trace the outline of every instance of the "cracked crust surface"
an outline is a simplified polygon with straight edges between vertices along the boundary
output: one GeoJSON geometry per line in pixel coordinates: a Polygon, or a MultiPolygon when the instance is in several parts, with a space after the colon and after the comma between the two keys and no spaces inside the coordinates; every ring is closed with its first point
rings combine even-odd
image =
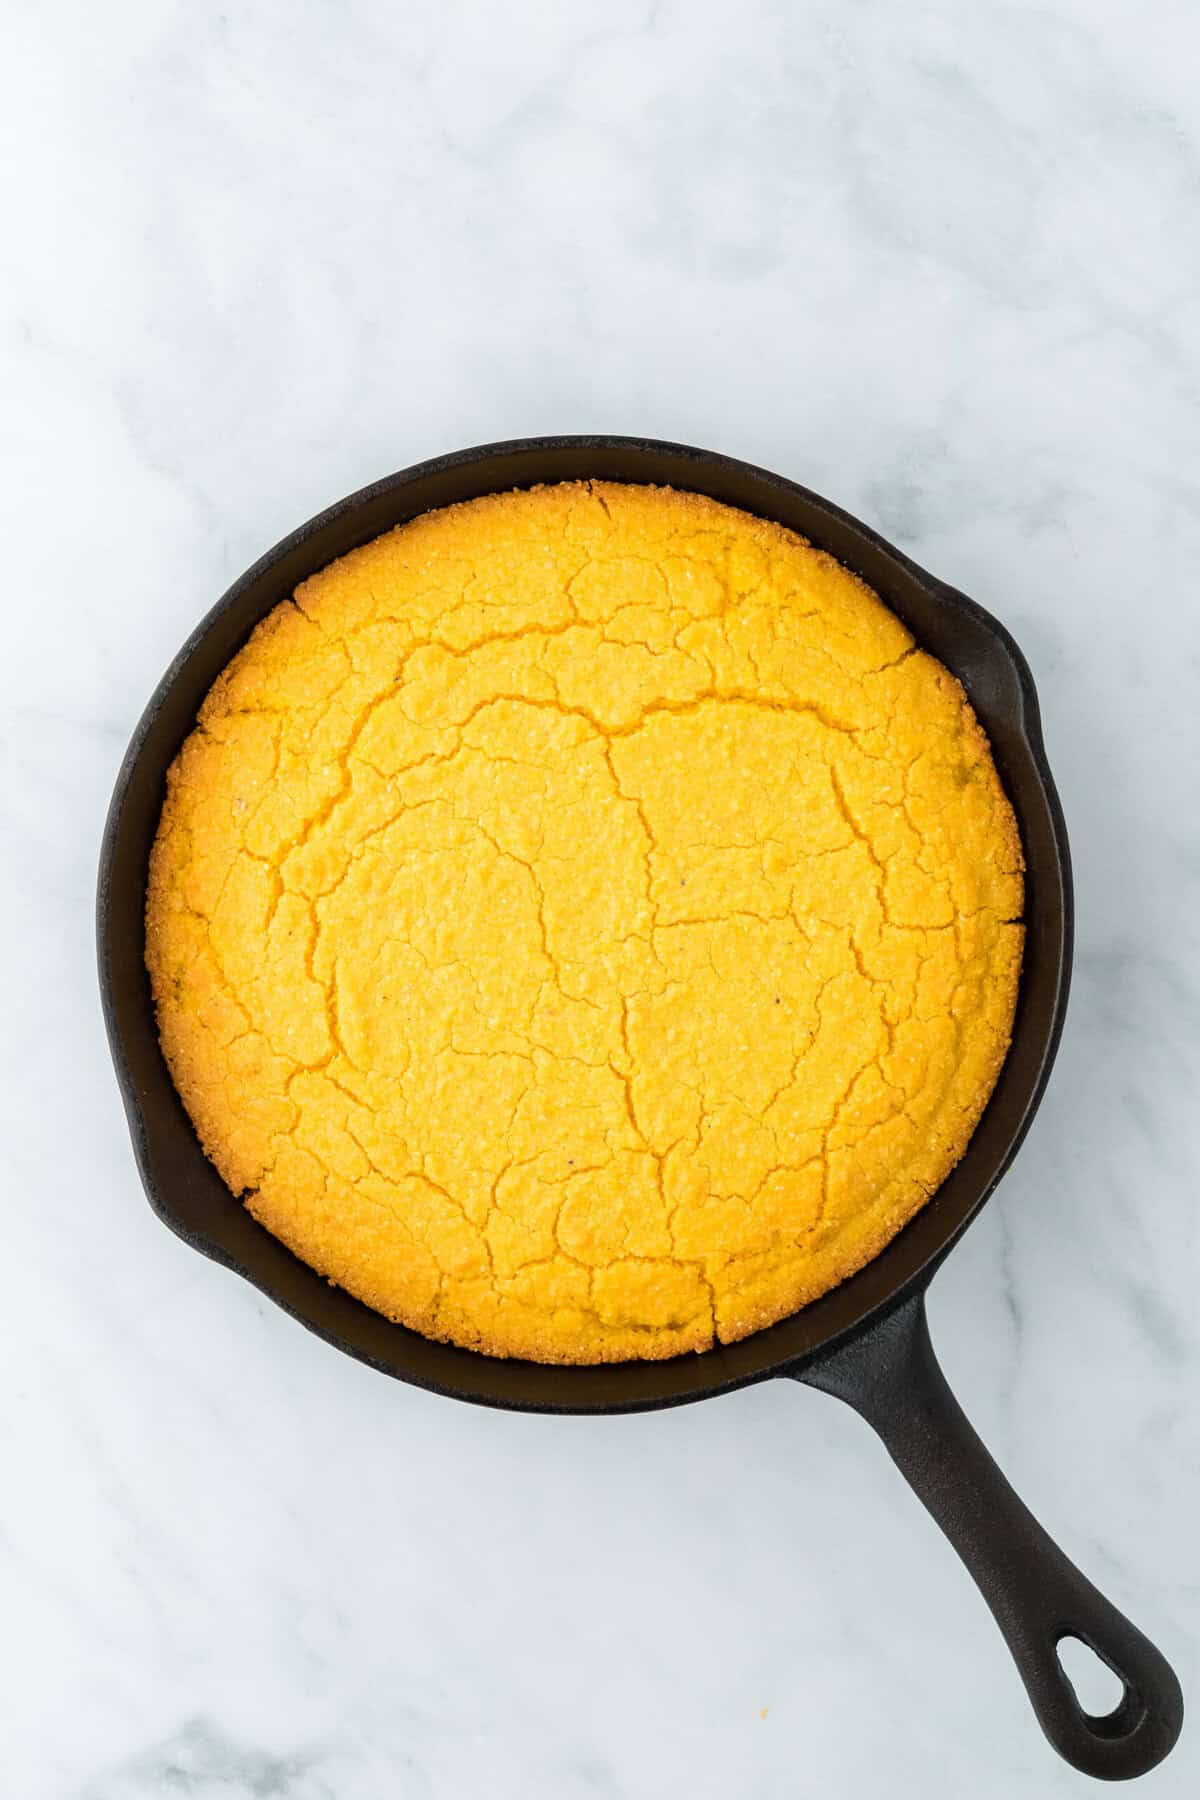
{"type": "Polygon", "coordinates": [[[858,578],[787,530],[688,492],[594,482],[499,494],[425,515],[335,562],[267,616],[215,684],[173,767],[149,869],[146,952],[166,1061],[205,1148],[233,1193],[303,1260],[394,1320],[480,1351],[556,1363],[658,1358],[739,1339],[808,1303],[876,1255],[934,1191],[964,1151],[1006,1055],[1022,956],[1022,857],[1014,817],[963,689],[858,578]]]}

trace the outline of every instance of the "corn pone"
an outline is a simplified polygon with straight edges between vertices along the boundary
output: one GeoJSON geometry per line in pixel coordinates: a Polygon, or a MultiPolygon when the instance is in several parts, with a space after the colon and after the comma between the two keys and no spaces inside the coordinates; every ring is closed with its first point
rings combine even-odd
{"type": "Polygon", "coordinates": [[[691,493],[594,481],[499,494],[425,515],[333,563],[266,617],[214,685],[172,769],[149,872],[146,951],[165,1057],[208,1156],[255,1217],[328,1279],[418,1332],[500,1356],[578,1363],[668,1356],[742,1338],[815,1299],[880,1252],[961,1157],[1007,1053],[1022,955],[1022,854],[1013,814],[963,689],[858,578],[787,530],[691,493]]]}

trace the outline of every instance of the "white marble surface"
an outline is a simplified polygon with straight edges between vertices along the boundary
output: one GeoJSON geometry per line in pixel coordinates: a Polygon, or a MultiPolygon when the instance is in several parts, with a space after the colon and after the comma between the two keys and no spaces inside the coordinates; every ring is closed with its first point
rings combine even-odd
{"type": "MultiPolygon", "coordinates": [[[[0,1510],[0,1791],[14,1799],[577,1800],[656,1797],[1067,1796],[1088,1788],[1044,1746],[983,1604],[862,1425],[833,1401],[785,1383],[655,1417],[559,1422],[478,1412],[405,1389],[343,1359],[165,1233],[142,1200],[100,1030],[90,916],[97,839],[116,763],[143,701],[186,632],[233,575],[298,519],[381,472],[461,444],[546,430],[619,430],[692,440],[765,462],[842,501],[1005,617],[1033,660],[1076,854],[1080,940],[1073,1007],[1052,1087],[1018,1166],[934,1287],[932,1318],[946,1368],[1002,1463],[1063,1543],[1194,1679],[1197,1111],[1200,1038],[1198,755],[1200,20],[1189,5],[1056,0],[1037,5],[760,4],[758,0],[254,5],[19,0],[5,9],[0,175],[5,191],[1,437],[4,552],[0,836],[5,1263],[0,1510]]],[[[1145,1792],[1193,1795],[1200,1780],[1196,1725],[1145,1792]]]]}

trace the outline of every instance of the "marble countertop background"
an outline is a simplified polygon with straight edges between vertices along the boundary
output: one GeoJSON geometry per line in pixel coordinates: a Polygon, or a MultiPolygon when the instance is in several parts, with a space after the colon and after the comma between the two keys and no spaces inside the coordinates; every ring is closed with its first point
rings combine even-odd
{"type": "MultiPolygon", "coordinates": [[[[621,431],[693,441],[766,463],[837,499],[1005,618],[1032,659],[1077,861],[1078,956],[1072,1009],[1052,1085],[1018,1165],[934,1286],[931,1319],[945,1366],[986,1439],[1046,1526],[1194,1681],[1200,990],[1200,602],[1200,17],[1186,4],[1051,0],[1039,5],[691,0],[384,4],[17,0],[5,10],[0,103],[3,585],[0,672],[0,1049],[6,1286],[0,1330],[0,1792],[17,1800],[542,1800],[834,1800],[1082,1795],[1089,1787],[1043,1744],[1000,1639],[966,1577],[864,1427],[835,1401],[781,1382],[676,1413],[589,1421],[490,1415],[403,1388],[339,1356],[161,1229],[142,1199],[102,1035],[93,965],[91,891],[107,795],[134,719],[179,642],[237,572],[301,518],[380,473],[463,444],[544,431],[621,431]]],[[[1166,1800],[1200,1788],[1196,1723],[1143,1791],[1166,1800]]]]}

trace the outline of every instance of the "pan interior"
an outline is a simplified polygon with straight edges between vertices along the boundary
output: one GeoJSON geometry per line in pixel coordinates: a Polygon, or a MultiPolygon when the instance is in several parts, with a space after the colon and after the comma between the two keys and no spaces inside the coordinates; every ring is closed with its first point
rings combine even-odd
{"type": "Polygon", "coordinates": [[[1043,750],[1032,679],[1010,636],[981,608],[929,577],[865,527],[819,497],[764,471],[701,451],[637,440],[571,438],[483,447],[405,471],[345,500],[283,541],[239,580],[183,647],[146,710],[121,769],[102,850],[98,918],[101,983],[109,1035],[143,1180],[158,1215],[195,1248],[235,1269],[311,1328],[347,1352],[397,1377],[475,1402],[553,1412],[635,1409],[687,1401],[763,1378],[811,1356],[927,1277],[998,1181],[1024,1134],[1049,1071],[1065,1005],[1070,946],[1070,896],[1065,834],[1043,750]],[[1025,962],[1011,1048],[993,1096],[961,1162],[915,1219],[864,1269],[803,1311],[739,1343],[662,1362],[567,1368],[495,1359],[427,1340],[371,1311],[303,1265],[235,1203],[200,1147],[161,1057],[143,958],[143,914],[147,863],[169,766],[213,681],[262,616],[307,577],[347,551],[425,510],[502,489],[590,477],[688,488],[788,526],[860,574],[930,651],[960,678],[991,741],[995,761],[1016,812],[1027,859],[1025,962]]]}

